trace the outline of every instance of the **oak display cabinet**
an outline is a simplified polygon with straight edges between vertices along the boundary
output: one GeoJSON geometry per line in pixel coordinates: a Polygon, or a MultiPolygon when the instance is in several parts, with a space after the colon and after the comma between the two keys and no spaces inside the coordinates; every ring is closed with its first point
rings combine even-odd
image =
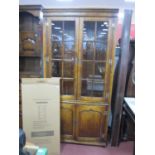
{"type": "Polygon", "coordinates": [[[75,143],[95,145],[107,145],[107,137],[108,123],[111,101],[112,83],[113,79],[114,63],[115,37],[115,33],[117,21],[117,17],[118,9],[44,9],[44,44],[43,42],[44,50],[44,68],[45,66],[44,75],[46,77],[61,77],[61,133],[62,141],[75,143]]]}

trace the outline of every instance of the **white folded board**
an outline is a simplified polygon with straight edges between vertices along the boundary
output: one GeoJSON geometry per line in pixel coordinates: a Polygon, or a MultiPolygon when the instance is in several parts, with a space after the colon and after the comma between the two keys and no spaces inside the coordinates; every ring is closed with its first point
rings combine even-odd
{"type": "Polygon", "coordinates": [[[26,134],[26,137],[27,141],[39,146],[40,147],[46,147],[48,150],[48,155],[60,155],[60,79],[58,78],[23,78],[22,81],[22,110],[23,124],[23,128],[26,134]]]}
{"type": "Polygon", "coordinates": [[[124,97],[124,99],[127,104],[130,108],[135,115],[135,98],[131,97],[124,97]]]}

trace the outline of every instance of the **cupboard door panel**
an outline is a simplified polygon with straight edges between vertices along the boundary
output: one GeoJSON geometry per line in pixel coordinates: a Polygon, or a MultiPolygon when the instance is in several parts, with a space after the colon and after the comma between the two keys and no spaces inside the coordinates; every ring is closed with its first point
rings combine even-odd
{"type": "Polygon", "coordinates": [[[105,107],[103,106],[85,105],[77,105],[76,108],[76,122],[77,120],[76,127],[76,135],[78,140],[84,140],[90,138],[88,139],[94,140],[94,141],[98,139],[98,140],[102,140],[103,139],[105,135],[104,136],[106,129],[106,123],[107,113],[105,111],[105,107]]]}
{"type": "Polygon", "coordinates": [[[73,137],[74,131],[74,123],[73,125],[74,119],[74,115],[73,117],[74,113],[74,105],[72,104],[66,104],[62,103],[61,106],[61,132],[62,136],[68,135],[72,137],[73,137]]]}

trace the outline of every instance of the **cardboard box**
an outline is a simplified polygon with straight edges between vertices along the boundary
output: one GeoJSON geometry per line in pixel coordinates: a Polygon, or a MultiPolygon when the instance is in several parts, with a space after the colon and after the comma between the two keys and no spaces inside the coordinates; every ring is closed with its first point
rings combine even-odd
{"type": "Polygon", "coordinates": [[[26,134],[26,137],[27,141],[31,142],[40,147],[46,147],[48,150],[48,155],[60,155],[60,79],[58,78],[45,78],[47,79],[39,78],[23,78],[22,81],[22,102],[23,124],[23,128],[26,134]]]}

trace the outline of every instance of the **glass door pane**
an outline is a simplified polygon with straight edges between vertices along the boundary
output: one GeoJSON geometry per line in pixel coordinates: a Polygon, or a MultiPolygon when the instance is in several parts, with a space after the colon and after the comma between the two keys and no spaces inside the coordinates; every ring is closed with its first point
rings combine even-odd
{"type": "Polygon", "coordinates": [[[74,80],[63,80],[63,92],[61,92],[65,95],[73,95],[74,93],[74,80]]]}
{"type": "Polygon", "coordinates": [[[82,80],[81,83],[82,84],[81,87],[82,85],[81,90],[81,96],[92,96],[92,80],[90,79],[84,79],[86,80],[82,80]]]}
{"type": "Polygon", "coordinates": [[[94,49],[95,33],[95,22],[90,21],[86,21],[85,23],[84,21],[83,34],[83,60],[93,60],[94,58],[94,49]]]}
{"type": "Polygon", "coordinates": [[[61,21],[53,21],[51,22],[52,30],[52,41],[61,41],[62,43],[62,37],[63,37],[62,33],[63,27],[63,22],[61,21]]]}
{"type": "Polygon", "coordinates": [[[99,21],[95,23],[98,25],[97,26],[96,35],[96,47],[95,45],[96,51],[96,55],[95,59],[98,60],[106,60],[107,45],[108,37],[108,27],[109,25],[107,21],[103,22],[99,21]]]}
{"type": "Polygon", "coordinates": [[[58,41],[53,41],[52,44],[52,58],[55,59],[62,59],[62,48],[63,50],[62,42],[58,41]]]}
{"type": "Polygon", "coordinates": [[[52,76],[55,77],[61,77],[62,73],[62,62],[58,60],[53,60],[52,63],[52,76]]]}
{"type": "Polygon", "coordinates": [[[64,61],[63,65],[64,69],[63,76],[65,78],[74,78],[74,62],[72,61],[64,61]]]}
{"type": "Polygon", "coordinates": [[[65,41],[64,44],[64,59],[74,60],[75,54],[75,43],[72,41],[65,41]]]}
{"type": "Polygon", "coordinates": [[[82,63],[82,74],[81,78],[83,79],[92,78],[93,76],[93,68],[94,66],[92,62],[84,61],[82,63]]]}
{"type": "Polygon", "coordinates": [[[64,35],[63,33],[64,37],[64,59],[74,60],[75,54],[75,22],[73,21],[64,21],[64,35]]]}
{"type": "Polygon", "coordinates": [[[95,22],[93,21],[84,21],[83,32],[83,41],[95,41],[95,22]]]}
{"type": "Polygon", "coordinates": [[[98,77],[99,80],[103,80],[105,76],[105,68],[106,64],[102,62],[95,62],[95,77],[98,77]]]}
{"type": "Polygon", "coordinates": [[[82,50],[83,54],[83,60],[93,60],[94,58],[94,49],[95,51],[94,46],[94,41],[83,41],[83,52],[82,50]]]}

